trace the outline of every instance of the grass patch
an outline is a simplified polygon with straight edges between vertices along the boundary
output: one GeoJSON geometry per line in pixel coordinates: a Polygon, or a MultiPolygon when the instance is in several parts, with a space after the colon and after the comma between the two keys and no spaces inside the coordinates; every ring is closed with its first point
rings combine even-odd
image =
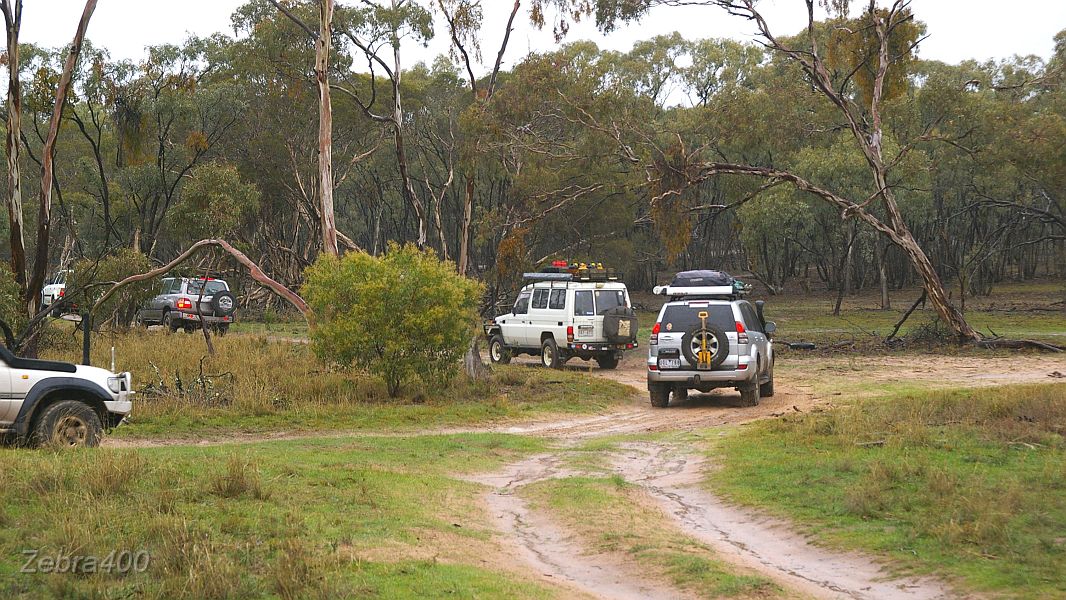
{"type": "MultiPolygon", "coordinates": [[[[596,412],[630,398],[631,389],[603,378],[588,377],[579,372],[555,371],[519,365],[495,366],[489,379],[475,382],[460,377],[450,386],[438,389],[418,389],[411,385],[405,397],[389,400],[384,384],[367,374],[327,368],[316,361],[307,345],[254,336],[229,336],[214,339],[216,356],[208,355],[201,335],[165,334],[160,331],[133,331],[123,336],[98,335],[94,343],[93,365],[108,365],[111,345],[116,347],[117,369],[131,371],[138,394],[130,424],[115,430],[116,436],[209,436],[233,432],[343,430],[419,429],[520,420],[556,413],[596,412]]],[[[48,358],[79,360],[79,346],[68,338],[47,351],[48,358]]]]}
{"type": "Polygon", "coordinates": [[[656,508],[648,506],[639,489],[616,475],[608,477],[572,477],[539,482],[521,488],[520,493],[530,499],[534,508],[550,512],[570,529],[578,534],[592,551],[623,554],[639,564],[640,571],[669,581],[678,587],[706,598],[776,596],[780,590],[775,584],[759,576],[740,574],[715,558],[714,553],[704,545],[676,531],[656,508]]]}
{"type": "Polygon", "coordinates": [[[477,502],[480,486],[455,479],[452,475],[490,469],[544,448],[537,439],[498,435],[455,435],[314,440],[266,443],[235,447],[194,447],[56,452],[0,449],[5,466],[0,475],[0,598],[138,597],[161,598],[341,598],[419,598],[428,596],[537,598],[551,595],[542,586],[483,566],[482,558],[497,552],[488,523],[477,502]],[[113,550],[147,551],[152,559],[144,573],[20,574],[24,549],[38,549],[47,556],[104,556],[113,550]]]}
{"type": "Polygon", "coordinates": [[[912,572],[945,576],[975,590],[1025,598],[1060,596],[1066,593],[1066,449],[1066,385],[1058,384],[900,394],[887,398],[860,401],[826,413],[794,416],[752,424],[720,440],[713,449],[714,459],[723,467],[710,476],[716,493],[724,493],[735,501],[773,511],[807,526],[828,542],[889,556],[912,572]]]}

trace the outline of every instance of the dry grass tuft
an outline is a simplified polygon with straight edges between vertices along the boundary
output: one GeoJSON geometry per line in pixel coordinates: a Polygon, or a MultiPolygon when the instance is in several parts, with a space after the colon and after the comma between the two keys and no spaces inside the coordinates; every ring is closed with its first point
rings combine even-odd
{"type": "Polygon", "coordinates": [[[232,499],[246,496],[258,500],[264,500],[270,497],[269,491],[263,485],[261,476],[257,465],[236,455],[230,458],[224,471],[218,474],[210,480],[209,489],[212,494],[223,498],[232,499]]]}

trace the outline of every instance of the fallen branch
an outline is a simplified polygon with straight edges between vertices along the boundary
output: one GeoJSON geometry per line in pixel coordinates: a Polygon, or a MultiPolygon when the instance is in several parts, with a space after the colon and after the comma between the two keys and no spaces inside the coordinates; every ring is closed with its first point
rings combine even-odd
{"type": "Polygon", "coordinates": [[[1029,339],[1006,339],[999,338],[995,339],[988,339],[975,342],[977,346],[989,349],[1035,349],[1054,352],[1062,352],[1066,351],[1066,347],[1029,339]]]}
{"type": "Polygon", "coordinates": [[[167,273],[204,247],[213,246],[221,248],[230,254],[240,263],[247,268],[251,277],[256,281],[293,305],[300,312],[310,326],[314,321],[313,314],[304,299],[290,289],[266,275],[262,269],[244,254],[224,240],[218,239],[205,239],[195,243],[176,258],[167,264],[144,273],[130,276],[116,283],[95,303],[90,311],[90,318],[95,314],[96,310],[116,292],[123,287],[129,284],[148,280],[167,273]]]}
{"type": "Polygon", "coordinates": [[[888,343],[892,342],[896,337],[900,329],[915,310],[926,301],[927,296],[927,292],[924,288],[920,296],[905,313],[895,325],[893,330],[885,341],[888,343]]]}

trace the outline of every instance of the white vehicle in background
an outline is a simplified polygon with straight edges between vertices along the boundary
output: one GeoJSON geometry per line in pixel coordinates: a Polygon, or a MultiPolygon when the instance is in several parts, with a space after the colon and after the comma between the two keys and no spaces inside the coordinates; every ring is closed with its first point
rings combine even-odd
{"type": "MultiPolygon", "coordinates": [[[[71,270],[59,270],[48,279],[42,289],[41,296],[41,306],[42,310],[49,308],[65,296],[65,292],[66,282],[72,272],[71,270]]],[[[53,311],[53,316],[60,316],[62,310],[58,308],[53,311]]]]}
{"type": "Polygon", "coordinates": [[[540,356],[542,365],[557,369],[571,359],[595,360],[602,369],[613,369],[617,367],[624,351],[636,348],[637,321],[626,286],[601,265],[591,268],[556,263],[546,272],[525,274],[524,278],[531,283],[523,287],[510,313],[498,316],[484,327],[488,339],[490,360],[494,363],[508,363],[513,356],[524,354],[540,356]]]}

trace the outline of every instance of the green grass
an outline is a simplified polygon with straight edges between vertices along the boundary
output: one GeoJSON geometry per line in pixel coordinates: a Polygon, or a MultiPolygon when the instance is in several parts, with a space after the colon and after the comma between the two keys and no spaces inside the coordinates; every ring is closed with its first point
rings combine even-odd
{"type": "Polygon", "coordinates": [[[775,584],[759,576],[745,574],[717,560],[710,549],[676,530],[658,509],[650,506],[639,489],[616,475],[608,477],[571,477],[535,483],[521,488],[520,494],[530,499],[535,509],[547,511],[580,536],[586,547],[596,552],[621,554],[639,565],[634,575],[656,577],[704,598],[777,596],[780,590],[775,584]]]}
{"type": "Polygon", "coordinates": [[[765,421],[749,425],[718,441],[710,452],[721,467],[709,476],[714,490],[734,500],[793,519],[826,543],[864,550],[889,557],[908,571],[946,576],[964,588],[1012,597],[1037,598],[1066,595],[1066,466],[1066,384],[913,393],[860,401],[834,411],[765,421]]]}
{"type": "MultiPolygon", "coordinates": [[[[522,420],[554,414],[598,412],[629,398],[633,390],[608,380],[571,371],[555,371],[519,365],[495,367],[488,380],[473,382],[459,376],[451,386],[435,389],[413,381],[400,399],[389,399],[384,384],[368,374],[328,368],[317,361],[307,345],[257,336],[229,336],[214,339],[216,356],[209,356],[202,335],[166,334],[160,331],[134,331],[120,336],[97,335],[94,341],[94,365],[109,365],[111,344],[116,347],[116,368],[131,371],[138,394],[130,423],[115,430],[115,436],[216,436],[234,432],[346,430],[410,430],[522,420]]],[[[61,337],[47,352],[48,357],[78,360],[78,346],[61,337]]]]}
{"type": "Polygon", "coordinates": [[[538,598],[552,595],[544,588],[524,578],[481,566],[483,557],[496,553],[489,518],[478,505],[479,486],[456,479],[454,475],[489,469],[544,448],[534,437],[468,435],[326,439],[222,447],[52,452],[0,449],[5,468],[0,471],[0,598],[142,597],[183,598],[279,597],[284,598],[419,598],[429,596],[538,598]],[[112,550],[146,550],[151,557],[147,572],[128,574],[19,574],[25,549],[38,549],[46,555],[105,556],[112,550]]]}

